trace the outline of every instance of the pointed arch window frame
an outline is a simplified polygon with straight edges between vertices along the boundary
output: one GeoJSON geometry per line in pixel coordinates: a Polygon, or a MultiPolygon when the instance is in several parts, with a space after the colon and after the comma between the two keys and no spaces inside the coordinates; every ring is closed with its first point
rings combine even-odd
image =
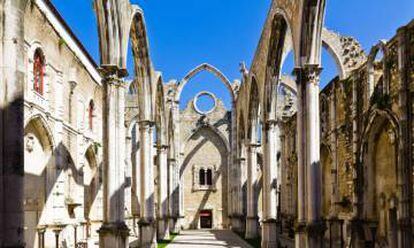
{"type": "Polygon", "coordinates": [[[44,84],[46,63],[45,62],[45,56],[43,51],[41,48],[37,48],[34,53],[33,58],[33,89],[34,91],[42,96],[44,95],[44,84]]]}

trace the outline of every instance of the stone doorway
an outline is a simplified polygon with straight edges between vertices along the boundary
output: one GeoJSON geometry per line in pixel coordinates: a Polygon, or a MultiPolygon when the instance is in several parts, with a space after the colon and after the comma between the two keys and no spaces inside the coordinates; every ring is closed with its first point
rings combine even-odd
{"type": "Polygon", "coordinates": [[[201,211],[200,212],[200,228],[203,229],[212,229],[213,225],[213,218],[212,211],[210,210],[203,210],[201,211]]]}

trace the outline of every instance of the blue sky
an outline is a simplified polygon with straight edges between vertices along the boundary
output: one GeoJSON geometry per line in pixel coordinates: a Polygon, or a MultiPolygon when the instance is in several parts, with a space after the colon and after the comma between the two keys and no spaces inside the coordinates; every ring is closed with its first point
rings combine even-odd
{"type": "MultiPolygon", "coordinates": [[[[239,62],[244,61],[249,65],[253,57],[270,4],[270,0],[180,0],[176,1],[164,0],[132,0],[144,9],[150,45],[151,57],[156,70],[162,71],[164,80],[175,79],[181,79],[189,71],[196,66],[204,62],[210,63],[218,68],[231,80],[240,78],[239,67],[239,62]]],[[[414,0],[332,0],[327,2],[326,20],[325,25],[330,29],[357,38],[367,52],[380,39],[386,39],[391,38],[399,27],[407,23],[414,18],[414,0]]],[[[99,62],[98,39],[95,15],[92,8],[92,0],[52,0],[67,22],[94,58],[99,62]]],[[[184,90],[181,101],[183,105],[202,89],[210,91],[223,100],[228,107],[230,95],[222,84],[214,77],[206,73],[201,73],[190,82],[184,90]]],[[[322,58],[324,70],[322,77],[322,85],[326,84],[329,79],[336,75],[335,66],[332,59],[324,53],[322,58]]],[[[288,61],[286,67],[288,72],[291,66],[288,61]]]]}

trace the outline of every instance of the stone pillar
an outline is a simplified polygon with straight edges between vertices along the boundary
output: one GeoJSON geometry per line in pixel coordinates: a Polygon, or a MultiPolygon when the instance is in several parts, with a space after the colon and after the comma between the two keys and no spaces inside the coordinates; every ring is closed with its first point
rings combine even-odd
{"type": "Polygon", "coordinates": [[[176,161],[175,159],[170,157],[168,160],[169,178],[169,210],[169,228],[171,233],[178,233],[179,229],[177,220],[178,216],[178,212],[176,207],[177,197],[177,166],[176,161]]]}
{"type": "Polygon", "coordinates": [[[114,247],[116,248],[127,247],[127,238],[129,231],[124,221],[124,169],[125,165],[124,156],[125,155],[124,148],[125,126],[124,123],[124,93],[125,89],[121,80],[118,75],[119,71],[116,67],[102,67],[104,96],[103,113],[103,190],[104,197],[103,198],[104,206],[103,223],[99,231],[99,243],[100,247],[114,247]]]}
{"type": "Polygon", "coordinates": [[[301,68],[295,68],[295,71],[297,83],[297,143],[298,169],[298,197],[297,201],[298,211],[298,217],[297,224],[295,228],[296,232],[295,237],[295,247],[300,248],[305,247],[306,243],[306,237],[305,233],[306,227],[306,190],[305,186],[306,184],[305,161],[305,146],[306,128],[304,124],[305,116],[304,116],[306,108],[305,85],[303,82],[301,68]]]}
{"type": "Polygon", "coordinates": [[[298,99],[297,129],[298,135],[298,221],[295,242],[296,247],[319,247],[322,245],[325,226],[321,219],[321,179],[320,156],[320,126],[319,103],[319,76],[322,69],[317,65],[305,65],[305,67],[295,69],[297,77],[298,99]]]}
{"type": "Polygon", "coordinates": [[[258,204],[256,200],[257,176],[257,149],[260,145],[256,143],[252,143],[248,145],[247,162],[247,213],[246,226],[245,239],[253,239],[257,238],[259,225],[258,224],[258,215],[257,208],[258,204]]]}
{"type": "Polygon", "coordinates": [[[306,65],[303,71],[304,75],[302,84],[306,84],[306,95],[301,96],[306,98],[306,107],[304,110],[304,115],[303,124],[306,131],[306,135],[302,137],[305,141],[305,149],[304,151],[306,160],[305,162],[307,206],[307,237],[308,247],[321,247],[325,230],[325,226],[321,219],[321,177],[320,154],[320,125],[319,102],[319,95],[320,91],[319,84],[319,79],[321,68],[317,65],[306,65]]]}
{"type": "Polygon", "coordinates": [[[139,129],[140,127],[140,142],[141,146],[140,153],[141,151],[140,174],[141,191],[140,194],[141,206],[140,210],[141,218],[139,222],[141,248],[152,248],[157,246],[156,237],[156,228],[154,208],[155,208],[154,182],[153,163],[153,148],[152,150],[154,127],[155,129],[154,123],[148,120],[140,121],[139,129]]]}
{"type": "Polygon", "coordinates": [[[230,219],[229,221],[229,225],[233,226],[233,216],[235,213],[236,204],[237,200],[234,189],[235,185],[235,178],[237,178],[235,171],[238,165],[237,162],[237,111],[236,104],[233,100],[232,104],[231,119],[231,127],[230,142],[231,148],[230,157],[228,165],[227,175],[228,181],[227,189],[228,199],[228,215],[230,219]]]}
{"type": "Polygon", "coordinates": [[[42,226],[43,227],[38,227],[37,231],[38,237],[38,248],[45,248],[45,237],[46,227],[42,226]]]}
{"type": "MultiPolygon", "coordinates": [[[[234,193],[233,208],[234,206],[231,222],[232,220],[232,230],[238,233],[242,234],[244,233],[243,206],[243,191],[242,187],[243,181],[242,170],[246,165],[246,159],[244,155],[245,155],[243,150],[241,157],[240,156],[237,160],[236,158],[237,164],[233,169],[235,170],[235,177],[233,178],[235,191],[234,193]]],[[[244,146],[240,149],[244,150],[244,146]]]]}
{"type": "Polygon", "coordinates": [[[174,222],[174,227],[170,230],[177,234],[180,233],[182,224],[180,219],[184,218],[184,206],[183,188],[181,171],[181,167],[183,159],[183,155],[181,152],[181,146],[180,139],[181,135],[180,130],[180,118],[179,101],[172,101],[171,110],[172,108],[173,127],[172,127],[174,138],[172,141],[174,147],[169,147],[175,152],[170,156],[175,160],[174,164],[173,173],[174,178],[173,179],[174,186],[173,190],[174,194],[173,201],[174,211],[173,215],[175,219],[174,222]]]}
{"type": "Polygon", "coordinates": [[[1,71],[0,90],[0,179],[1,186],[0,191],[0,233],[0,246],[7,247],[24,247],[24,210],[23,206],[24,186],[24,149],[23,145],[24,129],[24,84],[26,80],[25,72],[24,27],[24,12],[27,0],[6,0],[1,2],[2,14],[1,33],[2,37],[0,48],[2,58],[0,64],[1,71]]]}
{"type": "Polygon", "coordinates": [[[60,244],[59,246],[60,240],[60,235],[62,231],[65,227],[64,225],[57,225],[52,227],[52,231],[54,232],[55,238],[55,248],[60,248],[60,244]]]}
{"type": "Polygon", "coordinates": [[[162,240],[169,239],[169,228],[167,216],[168,212],[168,175],[167,160],[168,146],[164,145],[160,145],[162,146],[157,147],[158,177],[158,186],[159,184],[158,191],[159,189],[158,196],[158,205],[159,203],[158,211],[159,209],[158,216],[158,234],[157,239],[162,240]]]}
{"type": "Polygon", "coordinates": [[[277,155],[281,153],[280,131],[280,127],[277,120],[267,120],[263,128],[263,148],[264,160],[262,181],[263,179],[263,195],[262,193],[263,211],[262,236],[262,247],[270,248],[273,247],[277,247],[277,208],[278,198],[277,179],[278,181],[277,174],[280,160],[277,155]]]}

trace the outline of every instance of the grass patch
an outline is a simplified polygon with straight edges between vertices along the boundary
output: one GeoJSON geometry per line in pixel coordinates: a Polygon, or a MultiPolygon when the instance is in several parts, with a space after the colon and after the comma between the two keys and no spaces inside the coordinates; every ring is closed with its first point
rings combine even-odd
{"type": "Polygon", "coordinates": [[[167,245],[171,243],[177,236],[177,234],[170,234],[170,238],[167,240],[161,240],[157,242],[157,248],[163,248],[167,247],[167,245]]]}

